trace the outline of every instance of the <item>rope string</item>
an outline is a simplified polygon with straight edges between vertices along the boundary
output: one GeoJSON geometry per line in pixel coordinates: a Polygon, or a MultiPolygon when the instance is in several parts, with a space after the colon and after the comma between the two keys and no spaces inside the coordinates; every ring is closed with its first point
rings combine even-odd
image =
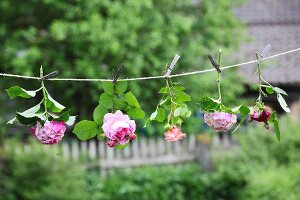
{"type": "MultiPolygon", "coordinates": [[[[48,79],[46,80],[53,81],[68,81],[89,82],[97,82],[108,81],[112,82],[114,80],[110,79],[88,79],[68,78],[51,78],[53,79],[48,79]]],[[[172,78],[173,77],[180,77],[198,74],[201,74],[215,71],[214,67],[211,69],[201,70],[197,71],[187,72],[176,74],[168,76],[168,77],[172,78]]],[[[165,78],[164,74],[159,76],[155,76],[143,77],[132,78],[118,79],[118,81],[131,81],[146,80],[159,79],[163,79],[165,78]]],[[[40,77],[30,76],[18,75],[14,74],[0,73],[0,76],[6,77],[10,77],[23,79],[27,79],[40,80],[40,77]]],[[[300,51],[300,47],[295,49],[284,52],[272,55],[261,59],[261,61],[270,59],[281,56],[299,51],[300,51]]],[[[233,65],[223,66],[225,67],[220,67],[221,70],[226,70],[232,68],[239,67],[251,64],[257,62],[257,60],[253,60],[251,61],[245,62],[233,65]]]]}

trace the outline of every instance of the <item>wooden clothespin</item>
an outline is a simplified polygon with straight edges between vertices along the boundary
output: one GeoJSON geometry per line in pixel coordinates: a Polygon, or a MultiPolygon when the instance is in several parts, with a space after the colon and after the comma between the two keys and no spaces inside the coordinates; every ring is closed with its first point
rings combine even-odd
{"type": "Polygon", "coordinates": [[[213,59],[212,55],[209,54],[207,55],[210,61],[213,66],[217,71],[219,73],[221,73],[220,65],[216,63],[217,62],[213,59]]]}
{"type": "Polygon", "coordinates": [[[123,65],[125,64],[121,64],[116,70],[113,70],[113,83],[116,84],[119,78],[123,71],[125,66],[123,65]]]}
{"type": "Polygon", "coordinates": [[[53,78],[58,75],[59,71],[57,70],[54,71],[46,75],[41,77],[39,80],[40,81],[48,80],[49,79],[53,78]]]}
{"type": "Polygon", "coordinates": [[[165,74],[165,77],[169,77],[170,75],[170,74],[174,68],[176,64],[180,57],[178,54],[175,54],[175,55],[171,63],[167,68],[167,70],[165,74]]]}

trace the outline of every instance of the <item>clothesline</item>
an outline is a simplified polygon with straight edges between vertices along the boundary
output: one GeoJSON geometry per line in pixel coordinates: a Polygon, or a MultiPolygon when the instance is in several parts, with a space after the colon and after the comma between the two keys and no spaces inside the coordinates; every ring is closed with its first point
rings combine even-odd
{"type": "MultiPolygon", "coordinates": [[[[46,80],[53,81],[70,81],[87,82],[91,82],[114,81],[111,79],[93,79],[67,78],[52,78],[46,80]]],[[[173,78],[171,77],[179,77],[186,76],[216,71],[215,70],[214,68],[211,69],[201,70],[197,71],[187,72],[171,75],[167,77],[173,78]]],[[[163,79],[167,76],[161,75],[159,76],[154,76],[142,77],[132,78],[118,79],[118,81],[133,81],[144,80],[159,79],[163,79]]],[[[13,74],[4,73],[0,73],[0,76],[7,77],[19,78],[23,79],[27,79],[40,80],[40,77],[32,76],[28,76],[13,74]]],[[[221,70],[226,70],[232,68],[239,67],[251,64],[257,62],[257,60],[254,60],[246,62],[231,65],[220,67],[221,70]]],[[[300,48],[296,48],[288,51],[272,55],[272,56],[265,57],[260,60],[266,60],[281,56],[299,51],[300,51],[300,48]]]]}

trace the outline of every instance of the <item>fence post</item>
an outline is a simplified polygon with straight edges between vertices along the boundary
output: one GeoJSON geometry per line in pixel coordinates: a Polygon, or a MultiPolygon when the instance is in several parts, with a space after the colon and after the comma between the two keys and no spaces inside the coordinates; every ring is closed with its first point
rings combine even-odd
{"type": "Polygon", "coordinates": [[[211,147],[212,142],[208,135],[203,134],[199,134],[197,137],[196,144],[196,157],[198,161],[199,164],[204,171],[209,171],[213,170],[213,164],[212,162],[211,147]]]}

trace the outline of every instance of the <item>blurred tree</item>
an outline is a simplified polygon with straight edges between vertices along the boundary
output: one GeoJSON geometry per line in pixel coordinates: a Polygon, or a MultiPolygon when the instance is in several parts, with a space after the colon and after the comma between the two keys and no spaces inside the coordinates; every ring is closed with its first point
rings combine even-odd
{"type": "MultiPolygon", "coordinates": [[[[49,0],[30,0],[26,1],[12,0],[0,0],[0,35],[1,49],[0,60],[1,64],[0,71],[28,75],[38,75],[38,70],[41,64],[45,67],[46,73],[58,69],[60,77],[95,78],[110,78],[112,69],[123,63],[127,67],[122,77],[131,77],[161,75],[166,63],[170,62],[176,52],[182,56],[173,73],[194,70],[201,70],[205,66],[210,66],[207,61],[206,54],[210,51],[216,52],[221,47],[227,52],[237,47],[242,37],[242,26],[233,13],[231,7],[241,0],[204,0],[197,2],[190,0],[78,0],[71,1],[49,0]]],[[[55,99],[61,100],[77,114],[82,118],[89,116],[98,99],[100,83],[51,82],[52,89],[56,91],[55,99]]],[[[144,81],[130,82],[147,113],[153,111],[157,100],[157,90],[164,84],[163,80],[144,81]]],[[[217,91],[211,84],[215,82],[214,74],[208,74],[204,76],[193,76],[177,79],[183,81],[195,101],[201,96],[217,91]]],[[[225,73],[229,75],[225,81],[227,101],[232,103],[235,99],[235,95],[242,91],[242,87],[232,83],[232,81],[239,82],[235,74],[231,72],[225,73]]],[[[4,88],[16,84],[14,79],[1,79],[0,85],[2,93],[4,88]]],[[[32,85],[39,83],[32,81],[21,81],[30,89],[32,85]]],[[[194,100],[192,106],[196,107],[194,100]]]]}

